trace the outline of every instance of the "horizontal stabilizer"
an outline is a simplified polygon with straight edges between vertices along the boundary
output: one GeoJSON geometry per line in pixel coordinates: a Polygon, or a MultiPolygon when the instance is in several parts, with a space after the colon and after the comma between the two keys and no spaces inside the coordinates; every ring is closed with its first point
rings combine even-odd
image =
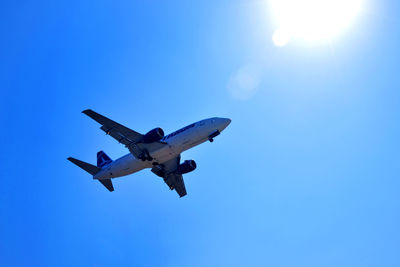
{"type": "Polygon", "coordinates": [[[97,167],[88,163],[81,161],[71,157],[69,157],[68,160],[70,161],[81,168],[86,171],[92,175],[94,175],[100,171],[100,168],[97,167]]]}
{"type": "Polygon", "coordinates": [[[99,182],[103,184],[110,192],[114,191],[113,185],[111,179],[102,179],[104,180],[99,180],[99,182]]]}

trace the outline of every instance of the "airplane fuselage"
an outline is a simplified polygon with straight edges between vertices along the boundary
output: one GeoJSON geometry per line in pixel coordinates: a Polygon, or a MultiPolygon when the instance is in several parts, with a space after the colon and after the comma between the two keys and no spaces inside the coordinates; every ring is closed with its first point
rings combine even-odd
{"type": "Polygon", "coordinates": [[[160,148],[161,149],[149,152],[152,159],[144,161],[135,157],[130,153],[113,161],[101,169],[93,178],[101,180],[106,179],[115,178],[131,174],[147,168],[152,168],[154,165],[161,164],[177,157],[180,153],[209,140],[211,140],[229,125],[230,121],[229,119],[219,118],[210,118],[189,125],[163,137],[161,141],[166,143],[167,145],[160,148]]]}

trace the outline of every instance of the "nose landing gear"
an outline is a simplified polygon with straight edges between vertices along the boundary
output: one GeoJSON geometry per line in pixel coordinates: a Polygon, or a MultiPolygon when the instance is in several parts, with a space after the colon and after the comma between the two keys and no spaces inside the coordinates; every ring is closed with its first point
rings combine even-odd
{"type": "Polygon", "coordinates": [[[219,135],[220,133],[220,131],[219,130],[215,130],[215,131],[211,133],[208,137],[208,140],[211,142],[213,142],[215,137],[219,135]]]}

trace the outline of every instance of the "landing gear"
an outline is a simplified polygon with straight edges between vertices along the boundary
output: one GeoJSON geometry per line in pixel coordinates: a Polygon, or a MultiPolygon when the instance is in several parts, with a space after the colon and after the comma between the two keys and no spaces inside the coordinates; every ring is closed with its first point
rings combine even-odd
{"type": "Polygon", "coordinates": [[[139,159],[141,159],[143,161],[152,161],[153,159],[150,155],[148,151],[146,150],[144,150],[139,157],[139,159]]]}
{"type": "Polygon", "coordinates": [[[218,136],[220,133],[218,130],[216,130],[208,136],[208,140],[211,142],[215,141],[214,140],[214,137],[218,136]]]}

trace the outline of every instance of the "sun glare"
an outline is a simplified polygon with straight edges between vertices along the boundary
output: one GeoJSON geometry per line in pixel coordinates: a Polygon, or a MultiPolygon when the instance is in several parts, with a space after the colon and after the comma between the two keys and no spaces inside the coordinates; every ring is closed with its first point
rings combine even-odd
{"type": "Polygon", "coordinates": [[[278,27],[274,33],[272,38],[275,45],[279,46],[283,46],[293,39],[302,39],[308,41],[315,41],[328,40],[343,30],[351,23],[358,13],[361,7],[361,0],[270,0],[270,5],[274,19],[278,27]]]}

